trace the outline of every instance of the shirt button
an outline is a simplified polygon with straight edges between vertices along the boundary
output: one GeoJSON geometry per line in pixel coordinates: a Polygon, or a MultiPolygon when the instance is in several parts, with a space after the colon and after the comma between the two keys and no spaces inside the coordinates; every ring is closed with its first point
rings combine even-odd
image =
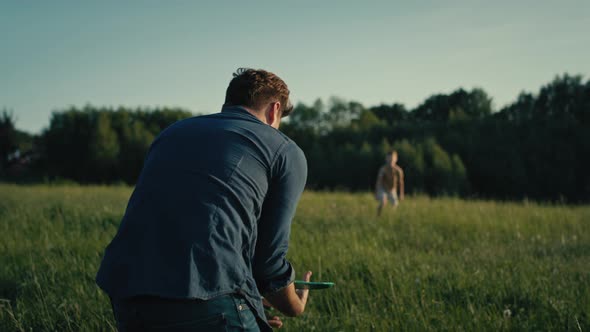
{"type": "Polygon", "coordinates": [[[242,304],[238,305],[238,310],[241,311],[243,310],[243,306],[241,305],[242,304]]]}

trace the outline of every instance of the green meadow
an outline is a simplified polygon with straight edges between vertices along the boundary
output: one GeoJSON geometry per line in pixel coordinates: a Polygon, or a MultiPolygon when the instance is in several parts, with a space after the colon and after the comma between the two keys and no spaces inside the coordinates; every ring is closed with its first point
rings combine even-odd
{"type": "MultiPolygon", "coordinates": [[[[312,291],[306,312],[299,318],[283,318],[285,331],[590,331],[590,207],[518,202],[473,201],[454,198],[409,197],[396,209],[386,209],[380,218],[375,215],[376,203],[370,194],[305,192],[293,224],[289,256],[300,276],[306,269],[313,270],[313,280],[334,281],[337,285],[333,289],[312,291]]],[[[114,331],[114,322],[108,298],[93,282],[104,248],[115,233],[132,188],[121,186],[28,186],[0,185],[0,331],[114,331]]]]}

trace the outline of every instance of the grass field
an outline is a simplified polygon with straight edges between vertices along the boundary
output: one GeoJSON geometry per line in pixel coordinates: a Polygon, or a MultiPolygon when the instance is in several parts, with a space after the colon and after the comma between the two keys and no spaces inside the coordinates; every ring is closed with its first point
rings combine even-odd
{"type": "MultiPolygon", "coordinates": [[[[590,207],[473,201],[445,198],[410,197],[396,210],[386,210],[380,219],[375,216],[375,203],[369,194],[326,193],[305,192],[292,227],[292,239],[289,255],[297,271],[313,270],[315,280],[332,280],[337,286],[330,290],[312,292],[306,312],[301,318],[284,318],[284,331],[472,331],[522,330],[590,331],[590,207]]],[[[95,285],[94,278],[104,248],[115,233],[131,190],[127,187],[25,186],[0,185],[0,331],[85,331],[112,330],[114,322],[107,297],[95,285]]]]}

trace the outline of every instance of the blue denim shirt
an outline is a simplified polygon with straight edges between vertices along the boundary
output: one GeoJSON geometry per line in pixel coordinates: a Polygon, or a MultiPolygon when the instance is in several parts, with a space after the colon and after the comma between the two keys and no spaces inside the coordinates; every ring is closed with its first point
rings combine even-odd
{"type": "Polygon", "coordinates": [[[137,295],[153,295],[168,298],[183,298],[210,299],[222,294],[237,293],[244,295],[260,319],[266,321],[260,295],[283,288],[293,281],[295,272],[286,257],[292,220],[307,177],[306,159],[301,149],[285,135],[259,120],[242,107],[224,107],[221,113],[195,117],[177,122],[163,131],[152,143],[136,186],[116,235],[106,249],[97,277],[97,284],[113,298],[125,298],[137,295]]]}

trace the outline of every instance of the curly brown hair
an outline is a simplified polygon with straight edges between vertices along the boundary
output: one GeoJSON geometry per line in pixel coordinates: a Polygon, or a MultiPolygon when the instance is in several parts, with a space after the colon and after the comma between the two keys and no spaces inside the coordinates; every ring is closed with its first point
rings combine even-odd
{"type": "Polygon", "coordinates": [[[233,74],[233,78],[230,82],[226,91],[225,106],[243,106],[256,109],[261,109],[268,103],[279,101],[281,104],[281,116],[285,117],[289,115],[294,108],[289,99],[289,90],[285,82],[275,74],[261,69],[240,68],[233,74]]]}

